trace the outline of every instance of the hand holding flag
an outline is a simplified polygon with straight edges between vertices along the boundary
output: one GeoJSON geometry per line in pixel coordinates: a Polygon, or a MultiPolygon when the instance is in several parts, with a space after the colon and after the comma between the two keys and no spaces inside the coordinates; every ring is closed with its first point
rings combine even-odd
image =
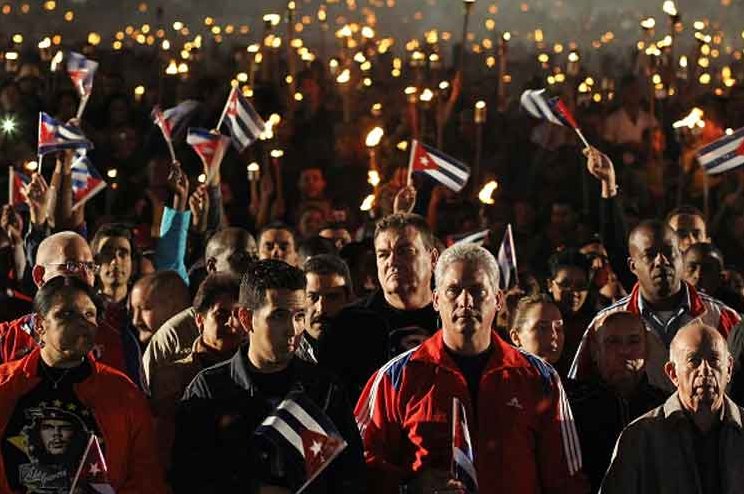
{"type": "Polygon", "coordinates": [[[107,466],[97,437],[93,433],[90,438],[79,467],[72,484],[70,494],[74,494],[80,491],[101,494],[115,494],[115,491],[109,482],[107,466]]]}
{"type": "Polygon", "coordinates": [[[276,408],[257,429],[256,434],[265,436],[275,445],[286,462],[298,464],[298,471],[304,472],[304,478],[299,480],[294,487],[296,494],[301,492],[346,448],[347,444],[331,421],[320,408],[301,392],[291,392],[276,408]]]}
{"type": "Polygon", "coordinates": [[[531,115],[536,118],[547,120],[552,123],[557,125],[571,127],[579,137],[586,148],[591,147],[585,138],[574,117],[566,105],[558,97],[548,98],[544,88],[539,90],[525,90],[520,99],[521,106],[531,115]]]}
{"type": "Polygon", "coordinates": [[[172,108],[162,111],[160,107],[156,105],[152,110],[151,115],[155,124],[160,128],[169,150],[170,155],[173,162],[177,161],[172,143],[175,136],[179,135],[188,116],[198,105],[197,101],[187,100],[172,108]]]}

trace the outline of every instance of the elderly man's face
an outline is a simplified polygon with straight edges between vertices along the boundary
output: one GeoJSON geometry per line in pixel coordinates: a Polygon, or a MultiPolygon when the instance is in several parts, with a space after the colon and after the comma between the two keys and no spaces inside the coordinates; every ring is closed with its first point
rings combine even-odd
{"type": "Polygon", "coordinates": [[[636,315],[629,314],[625,316],[615,316],[610,318],[601,326],[596,335],[596,345],[595,360],[603,381],[612,387],[622,391],[630,391],[635,387],[642,377],[645,368],[646,346],[646,331],[640,319],[636,315]]]}
{"type": "Polygon", "coordinates": [[[432,278],[435,257],[431,249],[427,249],[420,233],[413,226],[407,226],[401,231],[391,229],[380,232],[374,242],[377,264],[378,278],[385,293],[394,293],[400,295],[414,292],[423,285],[428,285],[432,278]]]}
{"type": "Polygon", "coordinates": [[[725,389],[730,380],[733,364],[733,360],[729,353],[724,339],[701,329],[686,330],[683,328],[684,333],[677,336],[672,344],[671,361],[664,366],[668,376],[677,388],[680,401],[685,409],[691,412],[703,412],[707,410],[719,410],[723,402],[725,389]]]}
{"type": "Polygon", "coordinates": [[[494,287],[485,270],[475,263],[457,261],[447,267],[434,295],[434,307],[439,313],[444,331],[460,336],[470,338],[477,333],[490,333],[493,321],[502,305],[503,297],[498,287],[494,287]]]}

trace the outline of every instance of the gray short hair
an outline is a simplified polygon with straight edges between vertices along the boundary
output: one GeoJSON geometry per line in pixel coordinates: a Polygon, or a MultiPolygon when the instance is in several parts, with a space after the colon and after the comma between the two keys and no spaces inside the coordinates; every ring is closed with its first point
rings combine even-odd
{"type": "Polygon", "coordinates": [[[474,244],[456,244],[446,249],[439,257],[435,269],[435,285],[438,289],[443,279],[447,267],[456,262],[463,262],[476,265],[485,271],[492,285],[492,289],[499,290],[500,271],[497,261],[489,251],[484,248],[474,244]]]}

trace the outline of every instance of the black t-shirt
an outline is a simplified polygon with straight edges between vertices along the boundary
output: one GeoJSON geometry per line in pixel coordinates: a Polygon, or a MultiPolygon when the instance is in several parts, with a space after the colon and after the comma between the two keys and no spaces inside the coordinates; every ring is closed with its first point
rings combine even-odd
{"type": "Polygon", "coordinates": [[[262,373],[252,369],[249,370],[251,380],[265,398],[275,407],[286,397],[292,385],[296,380],[293,374],[290,366],[285,369],[277,372],[269,373],[262,373]]]}
{"type": "Polygon", "coordinates": [[[473,408],[473,412],[477,415],[477,405],[480,380],[483,372],[493,351],[492,345],[487,350],[479,354],[471,356],[459,355],[447,349],[448,354],[451,356],[464,375],[468,386],[473,408]]]}
{"type": "Polygon", "coordinates": [[[86,361],[74,369],[62,369],[50,368],[40,361],[39,372],[42,381],[28,393],[20,398],[16,405],[2,439],[1,451],[8,483],[13,490],[23,493],[68,494],[91,434],[96,434],[101,442],[101,435],[91,410],[82,405],[73,390],[73,384],[82,381],[90,375],[92,366],[86,361]]]}

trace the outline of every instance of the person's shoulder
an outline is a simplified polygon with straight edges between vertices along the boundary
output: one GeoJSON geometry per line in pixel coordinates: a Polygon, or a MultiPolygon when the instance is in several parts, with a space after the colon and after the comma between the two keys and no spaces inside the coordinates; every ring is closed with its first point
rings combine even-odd
{"type": "Polygon", "coordinates": [[[0,388],[22,372],[24,365],[24,359],[16,360],[1,364],[0,365],[0,388]]]}
{"type": "Polygon", "coordinates": [[[118,395],[118,398],[129,399],[132,395],[141,396],[141,391],[127,375],[119,370],[100,362],[93,362],[95,372],[94,376],[96,391],[104,392],[110,396],[118,395]]]}
{"type": "Polygon", "coordinates": [[[232,377],[232,358],[199,371],[187,386],[184,394],[184,398],[211,398],[217,390],[221,389],[225,386],[234,384],[234,380],[232,377]]]}

